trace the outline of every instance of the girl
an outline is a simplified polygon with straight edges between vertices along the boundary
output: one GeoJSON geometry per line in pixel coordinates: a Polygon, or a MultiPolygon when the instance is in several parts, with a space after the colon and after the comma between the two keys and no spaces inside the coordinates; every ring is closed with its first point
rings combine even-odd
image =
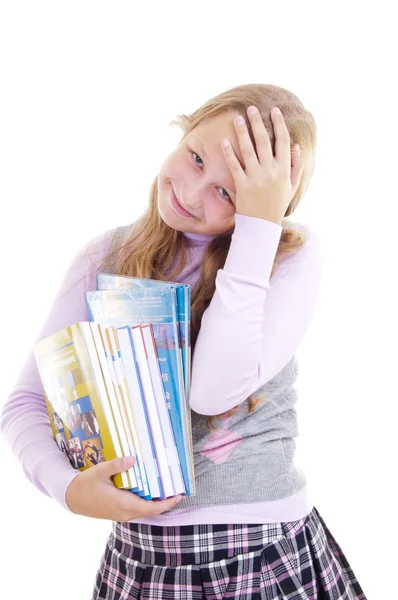
{"type": "Polygon", "coordinates": [[[38,340],[78,321],[88,321],[84,292],[96,288],[96,273],[102,271],[137,277],[189,283],[192,287],[191,316],[192,377],[189,397],[197,495],[148,501],[114,486],[111,476],[130,467],[134,459],[103,462],[83,472],[75,471],[63,452],[55,452],[42,389],[32,353],[29,357],[3,411],[1,428],[32,483],[71,512],[114,521],[96,577],[92,599],[125,600],[132,598],[171,599],[228,598],[253,599],[321,599],[367,600],[342,550],[309,497],[305,475],[294,463],[295,440],[298,433],[295,405],[297,368],[295,353],[311,319],[319,286],[322,260],[317,239],[309,227],[286,221],[306,192],[315,166],[316,126],[313,117],[294,94],[277,86],[254,84],[234,88],[214,97],[193,113],[176,121],[185,132],[179,145],[165,161],[151,188],[148,210],[137,222],[107,231],[92,240],[75,256],[38,340]]]}

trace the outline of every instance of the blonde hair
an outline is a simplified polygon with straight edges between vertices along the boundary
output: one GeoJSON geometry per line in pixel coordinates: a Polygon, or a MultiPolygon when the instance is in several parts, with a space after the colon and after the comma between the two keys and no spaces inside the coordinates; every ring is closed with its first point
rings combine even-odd
{"type": "MultiPolygon", "coordinates": [[[[256,146],[246,112],[249,105],[253,104],[258,108],[271,141],[274,153],[275,139],[270,113],[274,105],[280,108],[289,131],[291,149],[297,142],[300,146],[303,172],[299,186],[286,211],[285,218],[293,213],[309,185],[315,167],[316,125],[313,117],[294,94],[283,88],[267,84],[247,84],[230,89],[212,98],[191,114],[179,116],[169,124],[177,124],[184,132],[182,139],[203,121],[224,113],[238,113],[244,116],[252,142],[256,146]]],[[[120,275],[154,279],[161,281],[173,281],[185,267],[187,255],[187,242],[183,233],[172,228],[163,221],[158,211],[158,176],[151,185],[148,207],[140,218],[136,221],[132,232],[121,246],[108,255],[108,259],[101,264],[100,269],[106,270],[108,264],[116,264],[116,273],[120,275]],[[165,274],[175,258],[178,248],[182,249],[179,263],[166,280],[165,274]],[[119,261],[114,257],[119,256],[119,261]]],[[[230,246],[232,233],[218,235],[210,241],[204,252],[201,262],[199,279],[191,292],[191,354],[193,358],[196,340],[199,332],[202,316],[214,294],[217,271],[223,268],[230,246]]],[[[271,279],[281,259],[287,255],[300,249],[305,244],[305,236],[297,229],[289,227],[290,223],[285,221],[282,224],[282,232],[271,274],[271,279]]],[[[226,412],[208,417],[206,424],[211,431],[216,431],[213,422],[216,418],[232,416],[238,409],[239,405],[226,412]]],[[[264,394],[256,399],[252,393],[247,399],[250,413],[254,411],[265,396],[264,394]]]]}

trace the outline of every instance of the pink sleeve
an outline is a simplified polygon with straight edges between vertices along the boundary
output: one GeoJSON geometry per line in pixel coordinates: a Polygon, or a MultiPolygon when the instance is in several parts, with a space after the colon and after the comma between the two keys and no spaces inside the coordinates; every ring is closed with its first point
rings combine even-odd
{"type": "Polygon", "coordinates": [[[216,281],[216,290],[208,307],[204,313],[192,360],[192,371],[190,395],[190,407],[199,414],[212,415],[223,413],[239,404],[278,373],[294,355],[307,329],[312,316],[321,278],[322,268],[322,256],[318,239],[308,226],[301,225],[307,238],[305,245],[297,252],[281,260],[270,284],[270,275],[283,228],[272,222],[237,214],[230,249],[223,269],[218,270],[216,281]]]}
{"type": "MultiPolygon", "coordinates": [[[[20,463],[27,478],[42,492],[58,501],[66,510],[71,511],[65,501],[65,495],[68,485],[81,472],[72,467],[67,457],[58,447],[54,440],[41,383],[32,348],[22,368],[12,391],[2,410],[0,425],[0,430],[20,463]]],[[[85,293],[87,289],[96,289],[95,268],[106,253],[114,230],[109,230],[93,239],[77,253],[64,277],[49,314],[35,342],[61,330],[79,321],[88,321],[85,293]]]]}

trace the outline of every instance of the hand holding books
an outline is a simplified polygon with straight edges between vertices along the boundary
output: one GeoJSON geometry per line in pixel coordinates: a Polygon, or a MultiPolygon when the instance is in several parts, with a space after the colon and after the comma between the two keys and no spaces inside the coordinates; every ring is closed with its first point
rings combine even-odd
{"type": "Polygon", "coordinates": [[[54,439],[73,467],[81,472],[70,482],[65,499],[72,512],[104,518],[132,520],[132,514],[157,514],[173,507],[179,495],[195,495],[195,487],[189,395],[191,363],[190,342],[190,286],[101,273],[97,275],[97,290],[86,292],[89,321],[80,321],[36,343],[34,351],[42,383],[54,439]],[[130,466],[123,463],[124,457],[131,457],[130,466]]]}
{"type": "Polygon", "coordinates": [[[91,468],[79,473],[71,482],[66,493],[66,502],[72,512],[85,516],[115,521],[124,522],[143,517],[156,515],[171,509],[182,499],[182,494],[161,500],[146,500],[126,490],[118,489],[112,480],[112,476],[122,472],[131,467],[135,460],[132,456],[127,458],[119,458],[99,463],[91,468]]]}

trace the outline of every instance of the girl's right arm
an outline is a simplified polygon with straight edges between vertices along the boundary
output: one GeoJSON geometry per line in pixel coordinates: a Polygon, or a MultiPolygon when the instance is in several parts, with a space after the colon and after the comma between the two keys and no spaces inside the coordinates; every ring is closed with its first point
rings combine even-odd
{"type": "MultiPolygon", "coordinates": [[[[66,510],[100,518],[114,518],[110,516],[101,516],[101,510],[94,509],[94,514],[89,514],[90,510],[79,502],[79,495],[97,493],[97,476],[103,483],[106,478],[112,486],[108,500],[118,498],[114,510],[108,505],[108,514],[119,515],[118,509],[119,505],[124,508],[131,506],[131,515],[139,504],[139,513],[134,516],[144,516],[144,510],[146,506],[149,514],[155,514],[153,506],[161,512],[169,508],[170,501],[175,502],[174,498],[163,501],[146,501],[132,493],[124,490],[118,490],[110,478],[110,471],[117,466],[103,463],[82,472],[73,468],[65,453],[61,451],[54,440],[41,382],[32,346],[9,397],[2,410],[0,421],[0,430],[20,463],[25,474],[31,483],[43,493],[59,502],[66,510]],[[71,506],[67,503],[66,493],[70,485],[68,496],[71,506]],[[126,504],[126,493],[132,502],[126,504]]],[[[108,250],[114,230],[108,230],[92,240],[77,253],[65,275],[45,323],[34,343],[63,329],[79,321],[88,321],[88,315],[85,294],[86,290],[96,290],[96,268],[108,250]]]]}

